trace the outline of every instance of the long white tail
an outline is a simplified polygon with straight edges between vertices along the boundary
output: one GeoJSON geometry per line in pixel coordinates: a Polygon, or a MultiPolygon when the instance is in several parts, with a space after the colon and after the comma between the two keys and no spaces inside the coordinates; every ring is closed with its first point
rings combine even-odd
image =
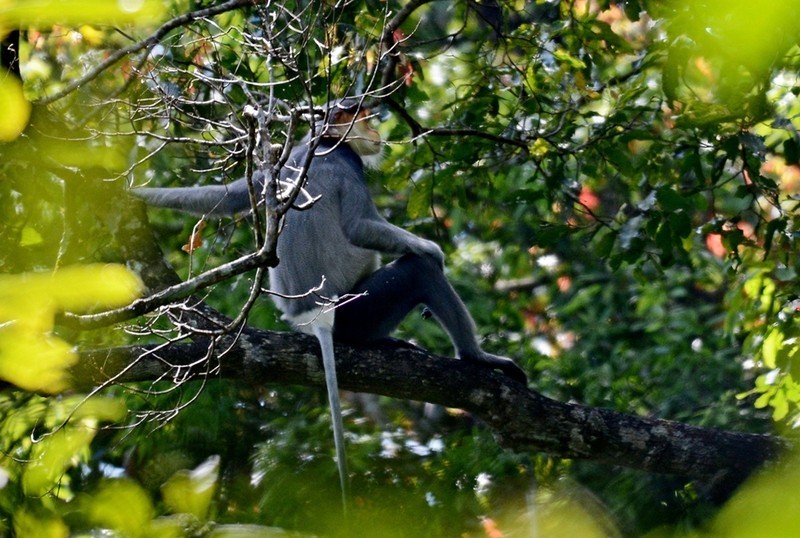
{"type": "Polygon", "coordinates": [[[349,502],[349,483],[346,456],[341,408],[336,371],[332,331],[331,326],[324,323],[314,323],[312,326],[314,334],[320,343],[329,402],[332,419],[332,426],[342,495],[343,509],[347,513],[349,502]]]}

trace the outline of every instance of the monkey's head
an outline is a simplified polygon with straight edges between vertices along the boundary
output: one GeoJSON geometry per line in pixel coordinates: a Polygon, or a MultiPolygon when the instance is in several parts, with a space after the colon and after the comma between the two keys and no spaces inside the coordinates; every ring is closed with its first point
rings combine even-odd
{"type": "Polygon", "coordinates": [[[333,137],[344,140],[360,157],[367,157],[377,155],[381,152],[382,140],[379,133],[368,124],[372,116],[370,109],[361,107],[361,100],[349,98],[334,101],[329,104],[327,118],[324,124],[325,136],[333,137]]]}

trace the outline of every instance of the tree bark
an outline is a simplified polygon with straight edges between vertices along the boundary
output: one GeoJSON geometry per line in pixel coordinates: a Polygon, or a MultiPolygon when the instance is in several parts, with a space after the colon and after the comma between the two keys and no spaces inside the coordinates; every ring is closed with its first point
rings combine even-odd
{"type": "MultiPolygon", "coordinates": [[[[491,428],[500,444],[510,450],[543,452],[562,458],[584,459],[651,472],[675,474],[691,478],[723,480],[728,484],[740,482],[762,463],[776,458],[786,447],[784,440],[766,435],[731,432],[699,427],[661,419],[633,416],[613,411],[553,400],[499,373],[462,361],[430,354],[423,350],[394,342],[370,347],[336,346],[337,371],[342,389],[434,403],[466,410],[483,420],[491,428]]],[[[125,382],[164,379],[184,380],[200,376],[229,378],[257,384],[292,384],[323,387],[324,376],[317,342],[314,338],[300,334],[263,331],[247,327],[238,338],[225,337],[215,343],[209,359],[209,342],[176,343],[166,346],[136,346],[83,352],[81,361],[73,373],[77,383],[125,382]]]]}

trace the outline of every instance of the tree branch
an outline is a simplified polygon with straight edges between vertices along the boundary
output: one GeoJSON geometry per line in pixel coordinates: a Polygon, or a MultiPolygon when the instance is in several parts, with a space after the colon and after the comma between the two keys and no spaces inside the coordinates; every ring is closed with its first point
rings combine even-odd
{"type": "Polygon", "coordinates": [[[85,330],[107,326],[124,321],[129,320],[184,299],[201,290],[245,272],[255,269],[273,266],[277,264],[277,259],[273,252],[262,249],[256,252],[245,255],[233,261],[207,271],[186,281],[179,282],[167,288],[137,300],[123,307],[94,314],[81,315],[69,313],[63,314],[59,321],[76,329],[85,330]]]}
{"type": "MultiPolygon", "coordinates": [[[[386,342],[382,345],[359,348],[336,346],[338,382],[343,389],[434,403],[467,410],[483,420],[492,430],[501,445],[512,450],[545,452],[562,458],[584,459],[659,473],[675,474],[696,479],[724,479],[727,488],[740,482],[762,463],[777,457],[788,446],[782,439],[764,435],[731,432],[698,427],[666,420],[633,416],[609,410],[556,401],[535,392],[503,375],[466,362],[432,355],[423,350],[386,342]]],[[[324,387],[324,374],[316,340],[303,334],[271,332],[246,328],[237,340],[219,341],[215,349],[227,349],[225,353],[213,357],[215,376],[262,384],[294,384],[324,387]]],[[[202,340],[163,347],[137,346],[82,352],[80,364],[73,371],[76,382],[91,385],[110,381],[124,382],[208,376],[209,364],[199,360],[208,353],[208,346],[202,340]]]]}
{"type": "Polygon", "coordinates": [[[517,139],[496,135],[475,129],[465,128],[432,128],[424,127],[402,106],[390,96],[380,99],[385,104],[401,117],[411,130],[414,139],[429,137],[472,137],[485,139],[499,144],[515,146],[528,152],[529,144],[541,137],[536,135],[523,139],[517,139]]]}
{"type": "Polygon", "coordinates": [[[48,104],[62,98],[88,82],[93,80],[106,70],[128,55],[153,47],[165,37],[173,29],[189,24],[199,19],[216,15],[247,5],[252,5],[255,0],[230,0],[219,5],[184,14],[174,18],[165,23],[147,38],[115,52],[80,78],[76,79],[69,83],[60,91],[35,101],[38,104],[48,104]]]}

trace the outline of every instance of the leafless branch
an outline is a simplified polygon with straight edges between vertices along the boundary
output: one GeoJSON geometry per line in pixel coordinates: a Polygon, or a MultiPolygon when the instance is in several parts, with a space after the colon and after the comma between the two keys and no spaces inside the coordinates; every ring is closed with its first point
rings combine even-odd
{"type": "Polygon", "coordinates": [[[106,70],[127,56],[152,47],[162,40],[168,33],[174,29],[191,23],[199,19],[216,15],[242,7],[253,4],[255,0],[230,0],[222,4],[180,15],[166,22],[147,38],[115,52],[80,78],[74,80],[66,85],[62,90],[38,100],[37,104],[49,104],[62,98],[96,78],[106,70]]]}

